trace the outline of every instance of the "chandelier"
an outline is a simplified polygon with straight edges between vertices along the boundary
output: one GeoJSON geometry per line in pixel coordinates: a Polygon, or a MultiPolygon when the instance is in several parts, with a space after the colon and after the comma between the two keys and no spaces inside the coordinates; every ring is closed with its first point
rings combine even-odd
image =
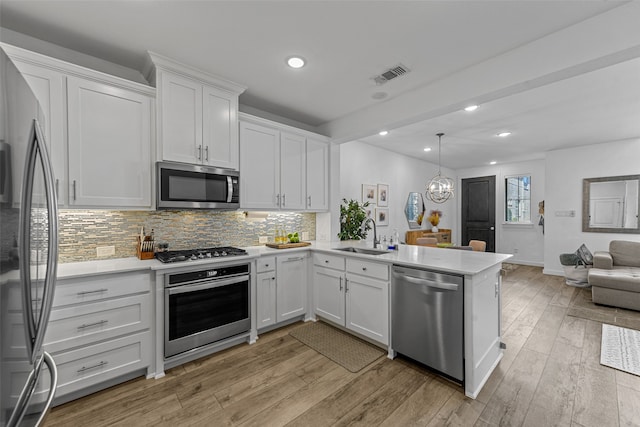
{"type": "Polygon", "coordinates": [[[427,189],[425,193],[427,199],[439,204],[445,202],[454,196],[454,181],[446,176],[442,176],[441,171],[441,138],[445,133],[438,133],[439,142],[438,153],[439,157],[438,162],[438,174],[432,178],[427,185],[427,189]]]}

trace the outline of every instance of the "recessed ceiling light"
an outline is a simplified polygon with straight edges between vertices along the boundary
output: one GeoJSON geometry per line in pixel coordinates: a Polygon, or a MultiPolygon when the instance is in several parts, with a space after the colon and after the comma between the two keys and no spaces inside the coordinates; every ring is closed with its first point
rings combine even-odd
{"type": "Polygon", "coordinates": [[[305,59],[301,57],[297,56],[293,56],[288,58],[287,58],[286,62],[291,68],[295,68],[296,69],[304,67],[306,63],[305,59]]]}
{"type": "Polygon", "coordinates": [[[464,110],[468,112],[470,112],[475,111],[478,107],[478,105],[470,105],[464,108],[464,110]]]}
{"type": "Polygon", "coordinates": [[[497,164],[497,161],[490,161],[489,163],[490,165],[494,165],[497,164]]]}
{"type": "Polygon", "coordinates": [[[379,134],[381,136],[386,136],[388,133],[388,131],[384,130],[382,131],[380,131],[379,134]]]}
{"type": "Polygon", "coordinates": [[[427,152],[431,151],[431,148],[429,147],[427,147],[423,149],[425,150],[423,151],[427,152]]]}
{"type": "Polygon", "coordinates": [[[512,132],[508,132],[508,131],[506,132],[502,132],[497,134],[498,137],[506,137],[512,134],[510,133],[512,132]]]}

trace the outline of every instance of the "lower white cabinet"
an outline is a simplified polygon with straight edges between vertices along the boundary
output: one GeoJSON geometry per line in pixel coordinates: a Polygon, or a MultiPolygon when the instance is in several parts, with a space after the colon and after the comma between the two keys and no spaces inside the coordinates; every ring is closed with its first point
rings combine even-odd
{"type": "Polygon", "coordinates": [[[257,293],[256,297],[257,317],[257,328],[261,329],[268,326],[305,315],[307,311],[307,254],[293,254],[288,256],[266,257],[260,258],[257,262],[257,293]]]}
{"type": "Polygon", "coordinates": [[[314,265],[313,283],[314,291],[314,311],[316,315],[385,345],[389,345],[389,277],[387,265],[352,258],[341,259],[332,255],[314,254],[314,265]]]}

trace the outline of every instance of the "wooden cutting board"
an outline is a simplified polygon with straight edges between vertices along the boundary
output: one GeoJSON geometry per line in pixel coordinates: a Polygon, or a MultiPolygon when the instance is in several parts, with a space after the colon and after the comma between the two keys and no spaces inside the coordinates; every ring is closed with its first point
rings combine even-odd
{"type": "Polygon", "coordinates": [[[311,245],[311,243],[309,242],[300,242],[298,243],[266,243],[265,245],[268,247],[278,249],[283,249],[292,248],[303,247],[311,245]]]}

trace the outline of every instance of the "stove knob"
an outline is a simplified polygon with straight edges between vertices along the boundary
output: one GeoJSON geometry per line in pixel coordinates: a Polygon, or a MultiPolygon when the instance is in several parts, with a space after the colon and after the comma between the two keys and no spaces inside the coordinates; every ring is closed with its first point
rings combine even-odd
{"type": "Polygon", "coordinates": [[[205,257],[205,255],[203,253],[199,253],[197,257],[200,259],[206,258],[205,257]]]}
{"type": "Polygon", "coordinates": [[[222,251],[221,256],[227,256],[228,255],[226,251],[222,251]]]}
{"type": "Polygon", "coordinates": [[[189,259],[192,260],[196,260],[199,258],[194,254],[193,253],[189,259]]]}
{"type": "Polygon", "coordinates": [[[219,257],[220,255],[216,250],[213,254],[214,257],[219,257]]]}
{"type": "Polygon", "coordinates": [[[207,252],[205,256],[207,258],[211,258],[212,256],[213,255],[209,252],[207,252]]]}

